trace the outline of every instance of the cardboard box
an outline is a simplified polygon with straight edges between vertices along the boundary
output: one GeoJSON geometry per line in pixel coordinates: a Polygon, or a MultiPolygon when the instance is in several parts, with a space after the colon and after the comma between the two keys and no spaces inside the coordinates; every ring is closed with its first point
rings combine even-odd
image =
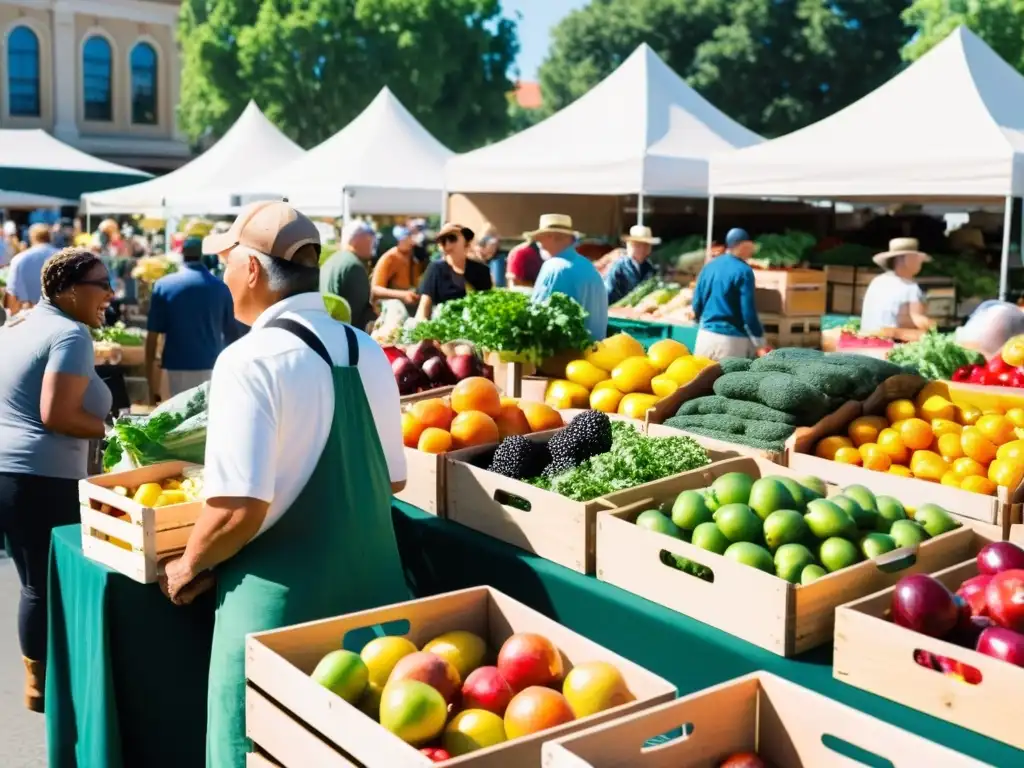
{"type": "MultiPolygon", "coordinates": [[[[834,674],[836,679],[964,728],[970,729],[1024,750],[1024,729],[1020,727],[1019,712],[1024,703],[1024,669],[966,648],[905,629],[891,622],[888,617],[894,589],[890,588],[840,607],[836,612],[834,674]],[[975,684],[918,664],[914,656],[919,650],[969,666],[981,674],[981,683],[975,684]]],[[[933,575],[954,591],[967,579],[978,574],[976,562],[973,558],[933,575]]]]}
{"type": "Polygon", "coordinates": [[[812,316],[819,318],[826,313],[826,276],[824,271],[807,269],[769,270],[755,269],[755,306],[759,313],[787,316],[812,316]]]}
{"type": "Polygon", "coordinates": [[[756,752],[762,759],[779,768],[819,768],[865,764],[851,759],[842,747],[850,745],[877,758],[873,765],[887,764],[897,768],[984,768],[984,764],[767,672],[757,672],[626,717],[548,742],[544,747],[544,768],[716,768],[726,757],[739,752],[756,752]],[[659,744],[645,748],[645,741],[682,730],[685,736],[659,740],[659,744]]]}
{"type": "Polygon", "coordinates": [[[86,557],[101,563],[141,583],[154,583],[158,577],[158,564],[162,559],[182,552],[203,506],[202,500],[155,508],[145,507],[114,491],[117,486],[130,491],[145,483],[162,481],[182,475],[186,470],[199,469],[198,465],[176,461],[155,464],[132,470],[89,477],[79,481],[79,495],[82,526],[82,549],[86,557]]]}
{"type": "Polygon", "coordinates": [[[670,683],[490,587],[479,587],[247,636],[246,647],[247,707],[247,735],[261,751],[286,768],[332,768],[336,766],[375,768],[428,768],[435,765],[481,768],[540,768],[542,742],[603,722],[634,713],[675,698],[676,688],[670,683]],[[607,661],[619,669],[636,700],[589,717],[437,764],[330,691],[312,681],[309,676],[323,655],[342,646],[352,631],[407,621],[406,636],[419,647],[444,632],[464,629],[484,638],[494,654],[511,634],[530,631],[549,638],[561,651],[566,672],[583,661],[607,661]]]}
{"type": "MultiPolygon", "coordinates": [[[[639,513],[673,500],[680,492],[708,487],[716,478],[734,471],[757,477],[773,475],[797,478],[797,473],[759,459],[739,458],[721,462],[665,481],[646,493],[635,488],[619,505],[596,516],[596,576],[602,580],[734,635],[781,656],[793,656],[831,641],[835,607],[890,585],[906,574],[935,571],[974,555],[989,540],[968,526],[928,540],[914,550],[897,550],[873,561],[864,561],[821,578],[806,586],[794,585],[778,577],[705,550],[681,540],[634,525],[639,513]],[[686,558],[713,571],[711,582],[678,570],[662,561],[662,552],[686,558]]],[[[839,495],[841,489],[829,485],[828,496],[839,495]]]]}

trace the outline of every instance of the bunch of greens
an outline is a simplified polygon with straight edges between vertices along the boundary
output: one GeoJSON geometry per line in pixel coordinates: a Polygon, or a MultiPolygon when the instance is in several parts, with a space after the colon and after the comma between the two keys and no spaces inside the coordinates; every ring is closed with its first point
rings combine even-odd
{"type": "Polygon", "coordinates": [[[756,240],[757,247],[757,254],[751,262],[766,267],[774,268],[795,266],[806,259],[809,251],[815,244],[816,240],[814,236],[804,232],[790,230],[781,235],[772,233],[763,235],[756,240]]]}
{"type": "Polygon", "coordinates": [[[202,463],[204,459],[206,433],[208,382],[186,391],[166,401],[146,417],[119,417],[115,422],[104,453],[103,463],[104,471],[109,471],[126,458],[135,466],[144,466],[163,461],[177,460],[202,463]]]}
{"type": "Polygon", "coordinates": [[[925,378],[936,380],[950,380],[956,370],[966,365],[984,363],[984,358],[978,353],[965,349],[955,342],[952,334],[941,334],[931,328],[919,341],[898,345],[888,354],[888,361],[915,369],[925,378]]]}
{"type": "Polygon", "coordinates": [[[550,479],[539,478],[532,483],[544,487],[576,501],[588,501],[619,490],[630,488],[665,477],[699,468],[711,462],[707,453],[697,442],[687,437],[647,437],[626,422],[613,421],[611,425],[613,437],[611,450],[588,459],[576,467],[550,479]]]}
{"type": "Polygon", "coordinates": [[[627,294],[610,306],[615,307],[631,307],[636,306],[639,302],[657,289],[660,281],[657,277],[649,277],[641,282],[627,294]]]}
{"type": "Polygon", "coordinates": [[[932,262],[924,265],[921,272],[922,276],[940,275],[951,278],[956,288],[958,297],[963,298],[981,297],[987,298],[998,294],[999,279],[997,271],[987,269],[977,258],[966,258],[961,255],[932,254],[932,262]]]}
{"type": "Polygon", "coordinates": [[[816,266],[839,266],[862,267],[874,267],[872,258],[880,249],[855,243],[843,243],[823,251],[812,253],[809,257],[809,262],[816,266]]]}
{"type": "Polygon", "coordinates": [[[592,344],[584,321],[587,314],[579,304],[564,294],[556,293],[543,302],[533,302],[529,296],[517,291],[497,289],[489,291],[469,293],[465,298],[445,303],[438,309],[431,320],[419,323],[403,334],[405,343],[432,340],[442,343],[454,341],[467,341],[484,350],[508,354],[536,364],[560,352],[585,350],[592,344]]]}
{"type": "Polygon", "coordinates": [[[704,237],[700,235],[690,235],[682,238],[671,240],[655,248],[650,255],[649,261],[654,265],[660,267],[673,268],[679,266],[679,260],[686,255],[695,251],[704,251],[704,237]]]}
{"type": "Polygon", "coordinates": [[[118,322],[114,326],[92,329],[91,332],[94,341],[115,343],[125,347],[131,347],[140,346],[144,343],[145,337],[145,332],[140,329],[132,328],[127,327],[123,322],[118,322]]]}

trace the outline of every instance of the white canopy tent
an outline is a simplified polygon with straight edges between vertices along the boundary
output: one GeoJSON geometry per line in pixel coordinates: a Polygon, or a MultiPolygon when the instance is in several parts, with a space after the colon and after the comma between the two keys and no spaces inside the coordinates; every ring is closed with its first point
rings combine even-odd
{"type": "Polygon", "coordinates": [[[1013,197],[1024,195],[1024,77],[963,25],[940,44],[888,82],[845,109],[807,127],[777,139],[712,158],[708,231],[710,235],[714,197],[784,197],[882,201],[896,199],[1002,202],[1005,208],[1000,294],[1005,297],[1013,197]]]}
{"type": "Polygon", "coordinates": [[[400,102],[386,86],[355,119],[335,134],[294,161],[232,190],[246,198],[280,196],[308,215],[343,215],[346,219],[354,213],[399,214],[430,213],[441,208],[444,164],[453,153],[429,133],[400,102]]]}
{"type": "Polygon", "coordinates": [[[100,191],[83,195],[83,204],[88,214],[143,213],[161,218],[168,214],[225,214],[234,211],[230,193],[217,190],[232,181],[245,182],[269,168],[289,163],[302,155],[304,150],[281,132],[251,100],[243,112],[223,137],[204,153],[175,171],[139,184],[100,191]]]}
{"type": "Polygon", "coordinates": [[[505,140],[453,158],[446,167],[446,186],[450,192],[579,194],[702,197],[707,194],[708,158],[713,153],[758,144],[762,139],[724,114],[699,95],[646,44],[642,44],[611,74],[582,97],[544,121],[505,140]]]}

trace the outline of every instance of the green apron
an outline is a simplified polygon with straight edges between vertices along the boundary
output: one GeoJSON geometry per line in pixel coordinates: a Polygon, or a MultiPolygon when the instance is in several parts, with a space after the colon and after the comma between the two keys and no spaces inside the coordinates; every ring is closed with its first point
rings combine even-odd
{"type": "MultiPolygon", "coordinates": [[[[245,734],[245,636],[251,633],[372,608],[409,599],[392,523],[390,480],[387,465],[358,370],[358,346],[355,333],[345,325],[350,355],[348,367],[332,367],[335,407],[329,437],[314,472],[296,501],[274,526],[255,539],[217,569],[217,607],[210,665],[207,722],[207,768],[243,768],[250,745],[245,734]]],[[[331,365],[330,358],[320,339],[301,323],[281,318],[268,324],[294,333],[331,365]]]]}

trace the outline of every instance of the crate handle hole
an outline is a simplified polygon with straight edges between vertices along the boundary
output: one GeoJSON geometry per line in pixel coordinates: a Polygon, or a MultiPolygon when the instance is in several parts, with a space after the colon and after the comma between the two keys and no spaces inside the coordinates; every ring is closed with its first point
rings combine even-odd
{"type": "Polygon", "coordinates": [[[528,500],[522,497],[499,489],[494,492],[493,499],[498,503],[504,506],[508,506],[518,510],[528,512],[532,510],[532,503],[528,500]]]}
{"type": "Polygon", "coordinates": [[[823,734],[821,738],[822,744],[831,751],[862,764],[874,768],[896,768],[892,762],[876,754],[830,734],[823,734]]]}
{"type": "Polygon", "coordinates": [[[341,647],[347,650],[359,653],[367,643],[377,638],[388,636],[407,636],[411,630],[411,624],[406,618],[393,621],[352,629],[346,632],[342,640],[341,647]]]}
{"type": "Polygon", "coordinates": [[[679,742],[685,741],[692,736],[695,729],[693,722],[688,722],[667,732],[650,738],[645,741],[641,748],[641,754],[647,754],[668,749],[679,742]]]}
{"type": "Polygon", "coordinates": [[[915,549],[909,548],[901,548],[872,559],[874,563],[879,570],[885,573],[895,573],[911,567],[916,563],[917,553],[915,549]]]}
{"type": "Polygon", "coordinates": [[[917,665],[953,678],[970,685],[979,685],[983,678],[981,671],[972,666],[948,657],[939,655],[922,649],[914,649],[912,657],[917,665]]]}
{"type": "Polygon", "coordinates": [[[709,583],[714,583],[714,572],[709,568],[696,562],[675,554],[666,550],[659,550],[659,559],[662,565],[675,571],[682,573],[709,583]]]}

